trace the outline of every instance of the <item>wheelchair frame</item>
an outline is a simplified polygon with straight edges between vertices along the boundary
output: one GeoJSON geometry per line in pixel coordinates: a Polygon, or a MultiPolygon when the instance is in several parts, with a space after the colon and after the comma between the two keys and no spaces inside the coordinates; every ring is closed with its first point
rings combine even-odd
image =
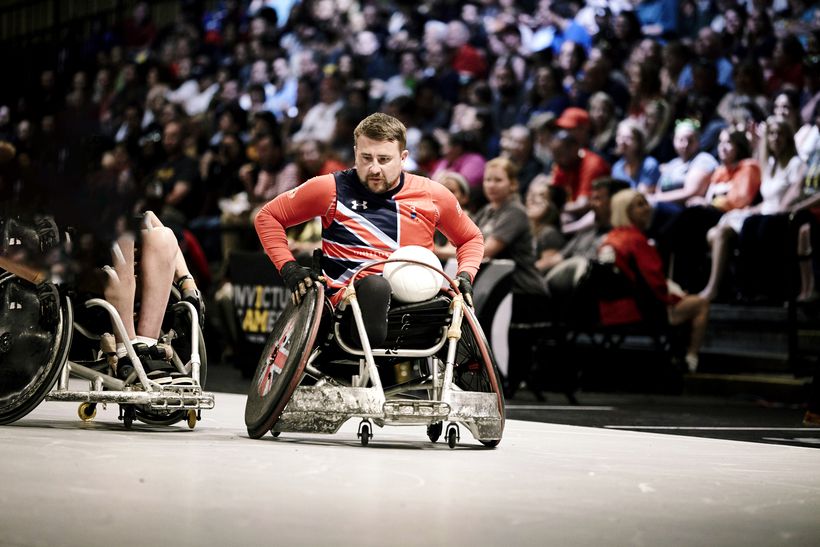
{"type": "MultiPolygon", "coordinates": [[[[87,308],[100,307],[107,312],[115,332],[123,342],[137,376],[136,382],[129,384],[114,376],[68,359],[68,352],[73,340],[74,333],[78,332],[90,340],[99,340],[103,336],[92,333],[74,321],[73,305],[70,299],[63,296],[61,300],[61,311],[66,326],[61,336],[68,338],[65,344],[66,350],[57,357],[63,361],[44,400],[52,401],[81,402],[77,413],[84,422],[95,418],[97,404],[115,403],[120,405],[119,418],[129,430],[135,419],[154,425],[170,425],[184,419],[192,430],[201,416],[201,410],[214,408],[214,394],[203,391],[201,384],[200,330],[197,310],[192,304],[182,301],[173,304],[172,309],[186,311],[191,323],[191,354],[187,363],[183,363],[173,348],[170,360],[180,377],[150,378],[127,335],[122,320],[114,307],[105,300],[98,298],[89,299],[85,304],[87,308]],[[71,376],[89,381],[89,390],[70,389],[69,380],[71,376]]],[[[15,277],[31,282],[25,275],[18,275],[9,267],[9,273],[2,275],[0,279],[15,277]]],[[[165,333],[159,340],[171,347],[172,333],[165,333]]]]}
{"type": "Polygon", "coordinates": [[[491,351],[473,310],[464,304],[464,299],[453,279],[439,269],[417,261],[403,259],[394,261],[416,264],[438,271],[450,286],[450,325],[442,327],[440,338],[428,348],[418,349],[372,348],[368,339],[354,283],[362,273],[389,260],[380,260],[367,263],[353,275],[344,289],[344,296],[337,310],[338,315],[350,306],[362,349],[357,349],[343,339],[338,320],[333,320],[333,337],[342,350],[358,360],[358,374],[353,375],[348,386],[326,375],[315,364],[322,353],[320,346],[312,349],[303,371],[317,379],[316,385],[300,385],[294,390],[283,411],[270,430],[275,437],[284,432],[335,433],[350,418],[362,418],[356,435],[365,447],[373,436],[373,425],[427,425],[428,436],[433,443],[439,438],[445,421],[449,421],[445,436],[451,449],[460,441],[459,423],[468,429],[474,438],[486,446],[494,447],[501,441],[504,425],[504,400],[497,369],[491,351]],[[487,392],[469,391],[460,388],[454,380],[455,361],[463,325],[470,329],[479,349],[491,389],[487,392]],[[384,389],[375,360],[380,357],[426,359],[430,371],[413,380],[384,389]],[[407,398],[406,394],[413,391],[427,391],[428,399],[407,398]],[[447,357],[444,362],[436,355],[446,346],[447,357]]]}

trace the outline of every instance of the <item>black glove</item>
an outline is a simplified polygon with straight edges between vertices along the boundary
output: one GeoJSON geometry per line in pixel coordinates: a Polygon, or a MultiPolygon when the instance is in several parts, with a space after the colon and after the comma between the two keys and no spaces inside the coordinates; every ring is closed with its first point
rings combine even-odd
{"type": "Polygon", "coordinates": [[[456,279],[458,282],[459,289],[463,296],[465,301],[470,307],[474,307],[473,304],[473,289],[471,280],[469,275],[465,272],[459,272],[456,277],[456,279]]]}
{"type": "Polygon", "coordinates": [[[285,285],[292,293],[292,300],[294,304],[299,304],[303,298],[307,293],[308,288],[313,286],[314,281],[318,281],[319,278],[317,274],[309,268],[301,266],[295,261],[289,261],[283,265],[280,271],[280,275],[284,281],[285,285]]]}

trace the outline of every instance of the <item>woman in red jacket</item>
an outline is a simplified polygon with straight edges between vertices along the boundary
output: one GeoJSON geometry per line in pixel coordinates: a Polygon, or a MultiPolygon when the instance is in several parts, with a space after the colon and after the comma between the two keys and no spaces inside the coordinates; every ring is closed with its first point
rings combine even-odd
{"type": "Polygon", "coordinates": [[[684,293],[680,288],[668,282],[664,273],[661,257],[644,233],[651,221],[652,209],[643,195],[632,189],[619,191],[611,200],[611,223],[613,227],[604,240],[599,250],[599,260],[603,262],[614,262],[619,271],[635,285],[636,290],[634,295],[614,300],[603,300],[599,302],[599,311],[602,324],[609,325],[632,323],[652,319],[645,317],[646,307],[641,305],[645,299],[651,305],[665,306],[669,325],[676,326],[687,322],[691,324],[691,335],[685,359],[691,373],[697,369],[699,350],[702,344],[708,320],[709,301],[699,296],[684,293]]]}

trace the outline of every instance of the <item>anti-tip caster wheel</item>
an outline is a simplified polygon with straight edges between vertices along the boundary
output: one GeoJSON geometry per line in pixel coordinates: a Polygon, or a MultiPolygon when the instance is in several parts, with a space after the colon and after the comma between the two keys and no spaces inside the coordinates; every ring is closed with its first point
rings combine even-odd
{"type": "Polygon", "coordinates": [[[281,434],[281,433],[282,432],[278,431],[271,430],[270,432],[271,434],[274,438],[278,438],[281,434]]]}
{"type": "Polygon", "coordinates": [[[197,423],[198,419],[197,412],[192,409],[187,411],[187,424],[190,429],[194,429],[197,423]]]}
{"type": "Polygon", "coordinates": [[[446,436],[448,445],[450,449],[454,449],[457,443],[460,439],[459,430],[457,424],[449,424],[447,428],[447,432],[446,436]]]}
{"type": "Polygon", "coordinates": [[[131,404],[126,406],[121,406],[121,418],[123,422],[125,429],[130,430],[136,417],[136,413],[135,409],[131,404]]]}
{"type": "Polygon", "coordinates": [[[368,446],[369,442],[373,435],[372,430],[372,426],[367,420],[363,420],[359,426],[359,430],[357,436],[360,440],[362,446],[368,446]]]}
{"type": "Polygon", "coordinates": [[[443,422],[435,422],[427,426],[427,435],[431,442],[435,443],[440,437],[442,433],[443,429],[443,422]]]}
{"type": "Polygon", "coordinates": [[[84,402],[79,405],[78,410],[78,415],[81,420],[85,422],[90,421],[94,419],[97,413],[96,403],[84,402]]]}

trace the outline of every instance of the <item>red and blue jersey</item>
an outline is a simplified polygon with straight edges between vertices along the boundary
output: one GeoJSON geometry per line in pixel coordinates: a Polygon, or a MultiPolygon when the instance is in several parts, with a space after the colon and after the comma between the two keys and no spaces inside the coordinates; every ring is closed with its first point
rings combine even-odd
{"type": "MultiPolygon", "coordinates": [[[[288,193],[279,196],[264,206],[255,220],[255,225],[265,251],[278,269],[294,258],[288,247],[285,228],[319,216],[322,222],[323,271],[331,294],[343,287],[357,269],[367,262],[387,258],[400,246],[417,245],[433,250],[433,235],[438,228],[457,248],[459,270],[475,276],[483,256],[484,246],[480,231],[460,207],[455,198],[443,185],[423,177],[402,172],[399,184],[393,189],[380,195],[372,192],[359,180],[355,168],[313,178],[288,193]]],[[[369,272],[377,273],[382,269],[379,265],[369,272]]],[[[335,294],[331,301],[337,302],[340,297],[335,294]]]]}

